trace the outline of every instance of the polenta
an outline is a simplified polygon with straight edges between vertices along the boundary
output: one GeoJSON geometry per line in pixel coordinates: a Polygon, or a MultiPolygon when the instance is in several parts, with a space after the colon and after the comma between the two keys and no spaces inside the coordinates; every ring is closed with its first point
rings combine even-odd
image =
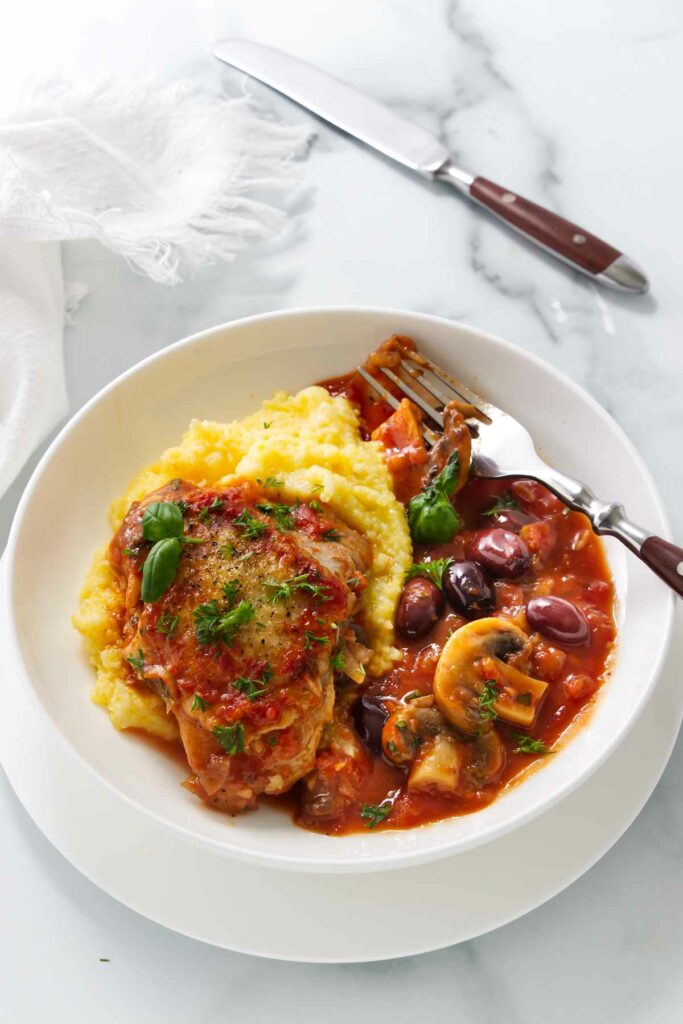
{"type": "MultiPolygon", "coordinates": [[[[240,478],[259,483],[275,476],[283,483],[279,493],[288,502],[315,500],[328,507],[348,525],[366,537],[372,547],[372,564],[362,602],[372,655],[367,671],[378,677],[401,657],[394,645],[394,616],[405,572],[412,562],[412,548],[404,508],[396,499],[380,443],[361,439],[357,412],[345,397],[332,397],[323,387],[311,386],[294,395],[279,393],[246,419],[229,423],[193,420],[179,445],[166,450],[155,464],[141,470],[122,497],[113,503],[110,512],[111,526],[117,530],[131,504],[175,478],[201,485],[221,488],[240,478]]],[[[84,586],[74,624],[86,639],[88,653],[98,673],[92,699],[107,709],[116,728],[136,727],[168,740],[178,735],[175,720],[166,714],[161,697],[127,684],[127,668],[122,662],[118,623],[124,600],[121,587],[109,564],[105,550],[99,551],[84,586]]]]}

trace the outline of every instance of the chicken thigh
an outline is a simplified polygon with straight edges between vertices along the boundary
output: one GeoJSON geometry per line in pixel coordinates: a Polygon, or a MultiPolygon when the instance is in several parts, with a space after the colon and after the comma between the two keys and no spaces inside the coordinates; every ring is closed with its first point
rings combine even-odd
{"type": "Polygon", "coordinates": [[[132,506],[110,546],[109,557],[125,588],[126,602],[122,633],[133,684],[150,686],[163,697],[168,712],[176,717],[192,775],[186,784],[207,803],[232,813],[257,806],[259,794],[282,794],[312,769],[323,730],[333,717],[335,672],[362,679],[364,662],[369,656],[351,627],[372,555],[368,542],[318,503],[289,505],[281,501],[275,488],[262,489],[245,480],[221,491],[174,481],[132,506]],[[174,503],[184,516],[181,554],[174,580],[157,600],[142,602],[142,571],[151,546],[143,537],[143,514],[152,503],[174,503]]]}

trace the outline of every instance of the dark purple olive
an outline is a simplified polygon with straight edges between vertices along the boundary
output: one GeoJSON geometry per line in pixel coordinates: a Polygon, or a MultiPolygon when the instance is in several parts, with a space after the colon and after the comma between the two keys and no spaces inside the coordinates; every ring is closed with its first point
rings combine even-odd
{"type": "Polygon", "coordinates": [[[482,569],[475,561],[456,561],[449,565],[444,574],[443,581],[444,592],[449,602],[455,611],[468,615],[478,612],[488,612],[493,610],[495,606],[495,597],[492,585],[482,569]]]}
{"type": "Polygon", "coordinates": [[[521,577],[528,571],[530,564],[530,554],[527,546],[519,536],[511,531],[496,527],[491,529],[479,531],[471,541],[469,552],[472,558],[490,572],[493,576],[514,579],[521,577]]]}
{"type": "Polygon", "coordinates": [[[522,527],[538,520],[538,518],[532,514],[516,509],[502,509],[494,515],[489,517],[489,521],[492,525],[517,533],[522,527]]]}
{"type": "Polygon", "coordinates": [[[410,639],[415,639],[425,636],[433,627],[443,613],[445,606],[445,599],[440,589],[429,579],[425,577],[416,577],[405,583],[399,602],[396,615],[396,629],[403,636],[410,639]]]}
{"type": "Polygon", "coordinates": [[[574,604],[563,598],[552,596],[546,596],[531,599],[526,606],[527,619],[531,627],[549,639],[566,646],[577,646],[586,644],[590,634],[588,623],[584,615],[574,604]]]}
{"type": "Polygon", "coordinates": [[[372,753],[379,755],[382,751],[381,739],[383,726],[388,716],[388,712],[380,698],[371,696],[362,696],[353,707],[354,722],[357,732],[372,753]]]}

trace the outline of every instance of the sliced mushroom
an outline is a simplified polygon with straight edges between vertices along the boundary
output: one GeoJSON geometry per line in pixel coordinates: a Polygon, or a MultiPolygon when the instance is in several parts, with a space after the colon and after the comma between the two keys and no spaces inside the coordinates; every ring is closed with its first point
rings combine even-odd
{"type": "Polygon", "coordinates": [[[460,781],[461,769],[464,760],[462,746],[452,735],[446,732],[442,732],[428,739],[421,748],[410,772],[408,780],[408,789],[412,791],[424,792],[450,796],[456,795],[460,781]]]}
{"type": "Polygon", "coordinates": [[[531,728],[548,688],[546,683],[526,675],[523,669],[528,663],[532,649],[528,636],[516,625],[502,618],[488,617],[466,624],[452,634],[445,646],[437,665],[434,682],[434,696],[439,709],[452,725],[468,734],[473,735],[489,731],[494,716],[522,728],[531,728]],[[498,694],[497,700],[488,702],[485,697],[498,694]]]}
{"type": "Polygon", "coordinates": [[[477,790],[498,781],[504,769],[507,759],[505,747],[496,729],[492,728],[478,736],[474,744],[475,749],[474,755],[469,761],[466,773],[468,782],[477,790]]]}
{"type": "Polygon", "coordinates": [[[435,707],[430,695],[400,706],[390,715],[383,729],[382,738],[383,749],[388,760],[399,766],[411,766],[407,784],[409,790],[437,793],[441,795],[455,795],[458,788],[463,760],[463,745],[452,734],[444,717],[435,707]]]}
{"type": "Polygon", "coordinates": [[[434,706],[434,699],[430,696],[425,696],[416,699],[407,704],[400,704],[387,718],[382,731],[382,743],[383,751],[387,759],[398,766],[406,766],[412,763],[426,738],[435,735],[447,727],[442,715],[434,706]]]}

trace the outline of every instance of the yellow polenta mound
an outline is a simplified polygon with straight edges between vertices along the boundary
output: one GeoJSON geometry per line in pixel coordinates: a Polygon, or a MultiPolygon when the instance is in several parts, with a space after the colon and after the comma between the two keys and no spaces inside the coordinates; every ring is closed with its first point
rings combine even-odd
{"type": "MultiPolygon", "coordinates": [[[[373,564],[363,602],[373,655],[368,667],[371,675],[381,675],[401,656],[393,645],[393,620],[404,574],[412,560],[412,547],[404,510],[395,497],[380,443],[361,440],[356,411],[344,397],[331,397],[322,387],[310,387],[293,396],[279,393],[246,419],[228,424],[194,420],[179,445],[166,451],[154,465],[142,470],[109,512],[113,529],[118,528],[130,504],[176,477],[207,486],[227,486],[234,478],[261,479],[274,476],[283,481],[282,494],[286,501],[317,499],[331,507],[346,523],[366,536],[373,547],[373,564]]],[[[116,617],[123,601],[119,586],[101,550],[87,578],[74,624],[84,635],[98,677],[92,699],[108,709],[116,728],[137,727],[167,739],[176,736],[175,724],[166,716],[161,699],[128,686],[121,664],[116,617]]]]}

